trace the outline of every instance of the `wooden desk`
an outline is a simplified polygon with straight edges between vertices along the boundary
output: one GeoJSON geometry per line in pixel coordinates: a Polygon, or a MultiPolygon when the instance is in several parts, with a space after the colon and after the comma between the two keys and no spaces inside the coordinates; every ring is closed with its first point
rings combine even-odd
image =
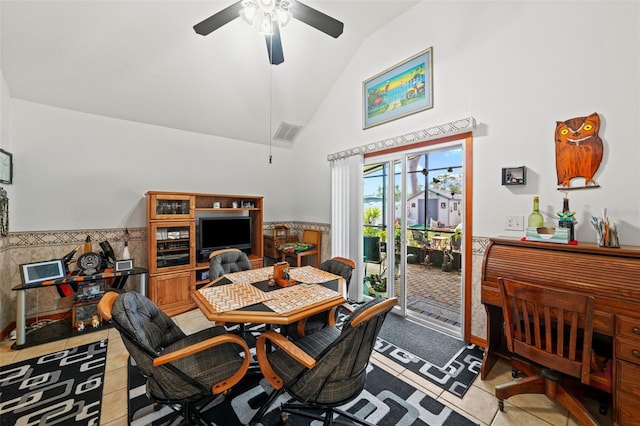
{"type": "Polygon", "coordinates": [[[487,313],[487,343],[480,376],[484,380],[499,356],[509,357],[502,330],[503,320],[497,281],[499,276],[592,295],[595,301],[594,332],[601,335],[603,344],[609,346],[602,349],[611,352],[613,369],[613,418],[616,425],[638,424],[637,420],[640,415],[640,248],[634,247],[616,249],[599,247],[595,244],[580,242],[577,246],[563,244],[501,239],[492,239],[485,253],[482,269],[481,299],[487,313]]]}
{"type": "Polygon", "coordinates": [[[262,268],[225,275],[199,289],[192,292],[192,298],[201,310],[210,321],[235,323],[242,322],[288,325],[318,313],[329,310],[346,302],[344,295],[345,282],[342,277],[308,266],[298,268],[291,268],[290,276],[301,283],[295,286],[283,288],[277,286],[269,287],[267,283],[268,275],[273,272],[273,267],[262,268]],[[232,286],[237,284],[240,289],[244,288],[248,298],[256,303],[241,308],[229,310],[219,310],[208,301],[206,295],[207,289],[218,286],[232,286]],[[303,296],[294,300],[304,302],[299,305],[294,303],[291,310],[279,313],[269,307],[272,298],[268,293],[275,292],[284,293],[314,291],[312,286],[307,287],[304,283],[312,283],[319,286],[323,289],[323,300],[309,300],[303,296]],[[249,291],[245,286],[249,283],[261,292],[249,291]],[[267,293],[260,302],[260,292],[267,293]]]}

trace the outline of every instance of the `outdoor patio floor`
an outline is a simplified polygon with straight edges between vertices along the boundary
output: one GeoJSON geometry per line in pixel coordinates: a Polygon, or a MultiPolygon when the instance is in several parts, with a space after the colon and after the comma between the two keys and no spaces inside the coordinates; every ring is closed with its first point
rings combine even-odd
{"type": "MultiPolygon", "coordinates": [[[[455,327],[460,327],[462,273],[458,271],[444,272],[441,267],[416,264],[407,264],[407,310],[419,314],[432,320],[436,320],[455,327]]],[[[378,265],[369,263],[367,267],[367,274],[378,273],[375,269],[378,265]]],[[[399,286],[396,284],[395,295],[399,297],[399,286]]]]}

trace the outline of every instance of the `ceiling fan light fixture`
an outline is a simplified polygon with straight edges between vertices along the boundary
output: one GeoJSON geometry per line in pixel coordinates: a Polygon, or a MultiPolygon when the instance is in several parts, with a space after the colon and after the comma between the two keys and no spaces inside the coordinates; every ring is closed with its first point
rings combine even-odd
{"type": "Polygon", "coordinates": [[[272,16],[268,13],[263,13],[259,32],[262,34],[269,35],[273,35],[273,21],[272,16]]]}
{"type": "Polygon", "coordinates": [[[276,16],[279,23],[281,27],[285,27],[288,24],[292,17],[292,14],[287,10],[281,8],[277,8],[276,11],[276,16]]]}
{"type": "Polygon", "coordinates": [[[239,11],[239,15],[250,25],[253,25],[255,21],[258,9],[258,5],[250,0],[246,0],[248,1],[243,2],[243,8],[239,11]]]}

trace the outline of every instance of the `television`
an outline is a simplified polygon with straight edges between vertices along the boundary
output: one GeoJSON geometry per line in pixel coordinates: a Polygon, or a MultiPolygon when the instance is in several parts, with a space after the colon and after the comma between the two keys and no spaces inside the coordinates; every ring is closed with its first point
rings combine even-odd
{"type": "Polygon", "coordinates": [[[198,219],[197,238],[198,261],[206,261],[210,253],[217,250],[228,248],[236,248],[246,252],[250,252],[252,244],[252,226],[251,217],[247,216],[235,216],[231,217],[202,217],[198,219]]]}

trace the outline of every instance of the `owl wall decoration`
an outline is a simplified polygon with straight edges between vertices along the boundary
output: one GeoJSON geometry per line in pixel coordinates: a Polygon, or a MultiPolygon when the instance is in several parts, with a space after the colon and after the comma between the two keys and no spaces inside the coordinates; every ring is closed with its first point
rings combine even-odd
{"type": "Polygon", "coordinates": [[[557,181],[560,189],[594,188],[600,186],[593,178],[600,165],[603,155],[603,143],[598,134],[600,126],[600,118],[597,113],[593,113],[588,116],[572,118],[562,122],[557,122],[555,133],[555,144],[557,181]],[[572,186],[572,179],[584,177],[584,186],[572,186]]]}

